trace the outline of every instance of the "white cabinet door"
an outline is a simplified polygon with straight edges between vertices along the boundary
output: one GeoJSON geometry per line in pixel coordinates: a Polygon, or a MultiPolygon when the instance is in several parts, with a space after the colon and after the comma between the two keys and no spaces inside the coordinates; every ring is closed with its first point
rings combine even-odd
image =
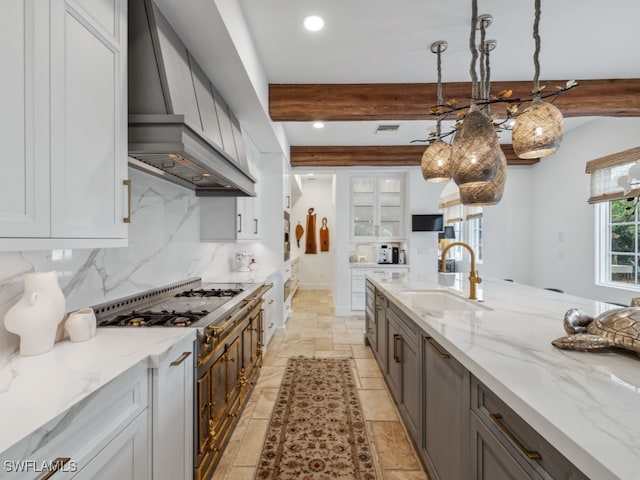
{"type": "Polygon", "coordinates": [[[378,241],[401,240],[405,238],[404,225],[404,175],[370,175],[368,176],[355,176],[351,178],[351,220],[352,224],[351,237],[353,241],[378,241]]]}
{"type": "Polygon", "coordinates": [[[256,178],[255,191],[256,197],[237,197],[237,212],[239,216],[238,223],[239,228],[238,239],[252,240],[256,240],[260,239],[262,226],[261,220],[261,190],[260,169],[261,165],[259,152],[252,142],[248,138],[243,142],[237,142],[240,144],[244,144],[246,148],[246,156],[250,173],[256,178]]]}
{"type": "Polygon", "coordinates": [[[0,237],[41,237],[49,235],[49,199],[48,120],[49,114],[48,103],[49,75],[47,50],[42,47],[49,39],[49,20],[48,5],[40,0],[3,0],[0,10],[0,61],[4,71],[0,96],[3,114],[0,118],[0,143],[2,147],[4,160],[0,185],[0,237]]]}
{"type": "Polygon", "coordinates": [[[125,187],[122,182],[127,176],[126,129],[126,67],[127,45],[126,0],[111,0],[83,2],[54,0],[51,15],[51,213],[52,217],[51,236],[59,238],[124,238],[127,231],[124,208],[125,187]]]}
{"type": "Polygon", "coordinates": [[[121,432],[77,474],[73,478],[79,480],[141,480],[150,479],[149,458],[149,443],[148,410],[145,410],[121,432]]]}
{"type": "Polygon", "coordinates": [[[193,477],[193,439],[194,369],[193,340],[189,337],[172,347],[158,368],[153,370],[153,480],[187,480],[193,477]]]}
{"type": "Polygon", "coordinates": [[[245,136],[243,142],[246,148],[248,164],[251,175],[256,178],[255,191],[256,197],[200,197],[201,221],[201,241],[215,242],[245,240],[260,240],[262,230],[262,209],[261,164],[260,153],[250,139],[245,136]]]}
{"type": "Polygon", "coordinates": [[[278,322],[278,304],[276,300],[277,282],[274,278],[271,278],[267,281],[275,286],[264,294],[263,299],[264,318],[263,327],[263,338],[262,343],[266,349],[276,330],[278,324],[282,322],[278,322]]]}

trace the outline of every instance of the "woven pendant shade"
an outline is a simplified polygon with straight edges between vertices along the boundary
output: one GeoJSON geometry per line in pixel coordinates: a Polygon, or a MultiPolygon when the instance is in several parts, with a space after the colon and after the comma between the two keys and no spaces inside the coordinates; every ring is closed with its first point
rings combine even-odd
{"type": "Polygon", "coordinates": [[[456,134],[452,144],[452,177],[457,185],[472,184],[491,182],[495,178],[500,162],[500,144],[491,120],[482,113],[472,107],[472,111],[466,115],[461,128],[456,134]]]}
{"type": "Polygon", "coordinates": [[[422,172],[424,179],[430,182],[445,182],[450,180],[451,176],[451,146],[442,140],[437,140],[426,148],[422,156],[421,164],[422,172]]]}
{"type": "Polygon", "coordinates": [[[497,204],[501,199],[503,195],[506,178],[507,162],[504,153],[500,149],[499,158],[499,166],[495,177],[493,181],[485,183],[473,184],[464,184],[460,186],[460,196],[462,204],[466,206],[492,206],[497,204]]]}
{"type": "Polygon", "coordinates": [[[555,153],[560,146],[563,136],[563,116],[559,109],[551,104],[537,99],[517,117],[512,134],[513,149],[517,156],[524,159],[541,158],[555,153]]]}

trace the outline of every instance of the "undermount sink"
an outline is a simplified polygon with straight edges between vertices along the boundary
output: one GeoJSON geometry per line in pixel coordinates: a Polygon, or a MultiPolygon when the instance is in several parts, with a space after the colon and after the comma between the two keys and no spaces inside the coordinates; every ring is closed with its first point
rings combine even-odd
{"type": "Polygon", "coordinates": [[[438,291],[416,290],[404,291],[403,294],[411,299],[413,307],[414,306],[434,311],[487,311],[492,309],[480,303],[463,298],[450,293],[438,291]]]}

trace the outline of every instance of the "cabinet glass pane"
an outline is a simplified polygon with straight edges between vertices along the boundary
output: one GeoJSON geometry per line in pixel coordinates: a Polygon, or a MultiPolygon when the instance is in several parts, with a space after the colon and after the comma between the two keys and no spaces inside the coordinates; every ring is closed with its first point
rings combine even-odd
{"type": "Polygon", "coordinates": [[[401,207],[401,196],[396,193],[384,193],[380,195],[379,203],[381,207],[401,207]]]}
{"type": "Polygon", "coordinates": [[[354,222],[366,222],[373,223],[374,219],[374,208],[371,206],[354,206],[354,222]]]}
{"type": "Polygon", "coordinates": [[[353,179],[352,190],[353,193],[369,193],[373,194],[375,190],[375,182],[373,178],[359,178],[359,179],[353,179]]]}
{"type": "Polygon", "coordinates": [[[383,222],[388,221],[395,222],[399,222],[401,219],[401,212],[399,207],[393,206],[389,207],[381,206],[380,209],[380,221],[383,222]]]}
{"type": "Polygon", "coordinates": [[[398,221],[381,221],[380,225],[380,229],[379,236],[382,237],[402,237],[401,227],[401,223],[398,221]]]}
{"type": "Polygon", "coordinates": [[[375,227],[373,222],[359,222],[355,221],[353,225],[353,237],[367,237],[375,235],[375,227]]]}
{"type": "Polygon", "coordinates": [[[387,178],[385,179],[380,179],[378,184],[380,193],[401,193],[401,180],[397,178],[387,178]]]}
{"type": "Polygon", "coordinates": [[[373,194],[359,193],[353,193],[353,204],[356,208],[361,206],[373,208],[375,203],[375,199],[373,194]]]}

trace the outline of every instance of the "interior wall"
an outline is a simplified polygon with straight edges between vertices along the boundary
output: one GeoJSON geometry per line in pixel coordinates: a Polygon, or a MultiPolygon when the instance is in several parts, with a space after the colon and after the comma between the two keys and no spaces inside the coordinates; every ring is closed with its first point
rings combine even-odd
{"type": "Polygon", "coordinates": [[[335,278],[336,251],[335,247],[336,237],[333,175],[315,175],[311,177],[302,175],[302,195],[293,205],[291,217],[291,233],[292,243],[291,250],[292,258],[300,257],[300,269],[299,276],[301,289],[329,290],[333,289],[335,278]],[[309,232],[307,228],[307,216],[309,208],[313,208],[316,215],[316,223],[315,236],[317,248],[317,254],[305,254],[305,243],[309,232]],[[329,252],[320,252],[320,242],[319,231],[321,227],[323,217],[327,217],[327,226],[329,230],[329,252]],[[298,248],[295,238],[295,229],[299,222],[305,231],[298,248]]]}
{"type": "Polygon", "coordinates": [[[480,274],[496,278],[509,278],[521,283],[529,284],[531,280],[532,256],[532,224],[531,220],[532,198],[532,180],[534,167],[516,166],[508,166],[505,187],[502,199],[497,205],[483,208],[483,259],[478,268],[480,274]]]}
{"type": "Polygon", "coordinates": [[[447,183],[436,183],[424,181],[420,166],[408,170],[407,174],[408,196],[408,207],[406,211],[406,221],[408,236],[408,245],[407,262],[410,267],[411,274],[426,281],[437,279],[438,237],[438,232],[411,232],[411,214],[437,214],[441,193],[447,183]]]}
{"type": "Polygon", "coordinates": [[[533,169],[533,200],[531,212],[532,226],[532,284],[543,287],[559,287],[570,293],[589,298],[628,304],[634,292],[628,290],[595,285],[595,207],[587,203],[589,192],[589,176],[585,172],[585,163],[589,160],[638,146],[638,132],[640,128],[640,119],[598,118],[566,133],[562,145],[555,155],[542,159],[533,169]]]}

